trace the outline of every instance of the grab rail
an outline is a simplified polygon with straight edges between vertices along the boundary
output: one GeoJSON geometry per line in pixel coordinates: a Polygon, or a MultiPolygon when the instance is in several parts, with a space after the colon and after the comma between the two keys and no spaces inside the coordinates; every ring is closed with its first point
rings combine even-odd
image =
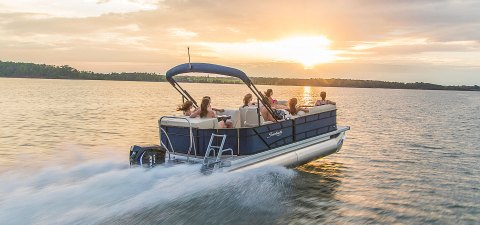
{"type": "Polygon", "coordinates": [[[174,155],[174,156],[176,155],[170,139],[167,132],[160,126],[159,129],[160,141],[160,145],[163,145],[168,152],[169,161],[170,159],[171,161],[170,150],[168,150],[168,147],[164,144],[163,143],[161,139],[161,133],[162,131],[165,135],[171,148],[174,155]]]}
{"type": "MultiPolygon", "coordinates": [[[[193,145],[194,150],[195,158],[197,157],[197,153],[196,148],[194,141],[192,126],[190,120],[187,120],[189,119],[183,117],[167,116],[163,116],[159,119],[158,124],[159,122],[159,128],[163,130],[161,127],[161,122],[164,118],[175,119],[185,120],[188,122],[189,126],[189,133],[190,137],[189,138],[190,144],[189,149],[187,153],[187,162],[189,161],[189,157],[191,153],[192,147],[193,145]]],[[[168,135],[168,133],[164,131],[166,134],[168,140],[169,140],[168,135]]],[[[160,136],[160,143],[161,141],[161,134],[160,136]]]]}

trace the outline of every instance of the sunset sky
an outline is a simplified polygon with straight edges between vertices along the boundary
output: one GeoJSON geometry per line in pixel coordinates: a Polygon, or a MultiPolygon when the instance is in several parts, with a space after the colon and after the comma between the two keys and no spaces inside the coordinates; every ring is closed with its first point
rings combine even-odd
{"type": "Polygon", "coordinates": [[[480,0],[415,0],[395,1],[373,0],[357,1],[353,0],[327,1],[281,1],[236,0],[228,1],[164,0],[0,0],[0,60],[65,65],[96,72],[154,72],[163,74],[171,67],[188,61],[187,46],[191,49],[192,61],[215,63],[239,68],[251,76],[266,76],[296,78],[346,78],[412,82],[419,81],[443,84],[480,84],[480,0]]]}

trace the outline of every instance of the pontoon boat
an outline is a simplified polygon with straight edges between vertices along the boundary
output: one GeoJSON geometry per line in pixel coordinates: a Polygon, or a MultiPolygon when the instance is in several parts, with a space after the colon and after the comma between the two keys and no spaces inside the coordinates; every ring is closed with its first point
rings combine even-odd
{"type": "MultiPolygon", "coordinates": [[[[130,150],[130,165],[141,165],[151,167],[159,164],[172,165],[187,163],[197,165],[202,169],[228,171],[243,170],[267,165],[292,166],[303,164],[339,151],[345,139],[345,132],[351,128],[347,126],[336,126],[336,105],[323,105],[309,108],[309,112],[302,115],[290,116],[276,120],[275,122],[265,121],[261,115],[258,107],[244,107],[237,109],[227,109],[218,116],[228,116],[233,123],[233,128],[219,128],[218,118],[191,118],[184,116],[163,116],[158,120],[159,130],[159,145],[147,146],[133,145],[130,150]]],[[[179,92],[183,100],[193,101],[194,107],[199,107],[194,98],[173,79],[177,75],[191,73],[202,73],[222,75],[238,78],[245,83],[257,100],[258,104],[267,109],[268,113],[273,114],[275,110],[268,103],[264,101],[265,97],[257,88],[245,73],[237,69],[218,65],[203,63],[185,63],[177,66],[166,72],[166,80],[179,92]]]]}

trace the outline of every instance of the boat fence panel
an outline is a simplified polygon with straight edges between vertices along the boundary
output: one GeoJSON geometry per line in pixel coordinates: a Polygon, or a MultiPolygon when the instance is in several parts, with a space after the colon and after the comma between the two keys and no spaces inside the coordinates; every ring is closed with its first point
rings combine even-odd
{"type": "Polygon", "coordinates": [[[258,127],[248,128],[232,129],[202,129],[198,130],[198,144],[200,155],[205,151],[212,133],[219,134],[226,134],[227,136],[225,141],[224,148],[232,148],[235,154],[244,155],[248,155],[253,154],[284,145],[293,142],[293,121],[285,121],[277,123],[269,124],[258,127]]]}
{"type": "Polygon", "coordinates": [[[326,133],[333,131],[337,129],[336,124],[336,110],[331,110],[333,111],[329,111],[311,115],[295,118],[295,140],[298,141],[326,133]]]}
{"type": "MultiPolygon", "coordinates": [[[[230,148],[234,150],[234,155],[237,151],[238,145],[237,133],[237,129],[201,129],[199,130],[198,131],[198,136],[196,136],[196,139],[198,143],[199,148],[198,148],[201,155],[204,155],[207,149],[210,138],[212,133],[220,135],[224,135],[223,134],[227,135],[225,141],[223,148],[226,149],[230,148]]],[[[217,138],[218,139],[214,139],[212,145],[219,146],[221,141],[221,139],[217,138]]]]}
{"type": "MultiPolygon", "coordinates": [[[[257,153],[316,136],[336,130],[336,110],[325,112],[295,118],[297,119],[281,121],[277,123],[266,124],[258,127],[226,129],[203,129],[193,128],[192,131],[194,138],[197,151],[197,155],[202,156],[204,155],[212,133],[219,134],[226,134],[227,137],[225,141],[224,148],[233,148],[234,154],[243,155],[249,155],[257,153]]],[[[162,128],[166,130],[176,152],[186,154],[190,146],[190,136],[189,127],[184,127],[166,126],[162,125],[162,128]]],[[[162,142],[168,146],[168,142],[166,137],[162,136],[162,142]]],[[[212,143],[217,146],[220,143],[212,143]]]]}
{"type": "Polygon", "coordinates": [[[253,128],[258,132],[261,139],[265,140],[270,148],[273,148],[288,144],[293,142],[293,120],[287,120],[276,123],[268,124],[264,126],[258,127],[253,128]]]}
{"type": "MultiPolygon", "coordinates": [[[[287,144],[292,143],[294,139],[293,136],[293,121],[289,120],[276,123],[274,123],[252,128],[245,128],[231,129],[200,129],[194,128],[193,133],[197,150],[197,155],[204,155],[212,133],[219,134],[226,134],[227,136],[224,144],[224,148],[232,148],[235,154],[244,155],[250,155],[287,144]]],[[[168,134],[174,148],[177,153],[187,153],[190,145],[189,138],[189,128],[187,127],[162,126],[168,134]]],[[[162,135],[162,142],[167,144],[168,140],[162,135]]],[[[216,145],[220,143],[212,143],[216,145]]]]}
{"type": "MultiPolygon", "coordinates": [[[[184,127],[168,126],[162,125],[162,127],[166,132],[168,135],[171,142],[172,146],[177,153],[182,153],[187,154],[188,151],[190,147],[190,128],[188,127],[184,127]]],[[[162,134],[161,136],[161,140],[168,148],[169,146],[168,140],[166,136],[162,134]]],[[[198,128],[192,128],[192,132],[194,136],[195,136],[198,131],[198,128]]],[[[193,148],[191,154],[193,155],[194,153],[193,148]]],[[[197,148],[197,156],[198,154],[198,146],[197,148]]]]}
{"type": "Polygon", "coordinates": [[[293,142],[293,121],[288,120],[276,123],[268,124],[258,127],[248,128],[244,128],[240,130],[240,155],[248,155],[253,154],[267,150],[273,148],[285,145],[293,142]]]}

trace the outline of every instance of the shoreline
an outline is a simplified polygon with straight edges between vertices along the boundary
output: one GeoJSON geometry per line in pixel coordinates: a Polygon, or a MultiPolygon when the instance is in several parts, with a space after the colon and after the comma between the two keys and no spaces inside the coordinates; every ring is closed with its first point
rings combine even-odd
{"type": "MultiPolygon", "coordinates": [[[[81,71],[67,65],[60,66],[41,64],[18,62],[10,62],[0,61],[0,77],[15,78],[55,79],[82,80],[104,80],[127,81],[160,82],[167,82],[165,75],[155,73],[135,72],[105,73],[96,73],[92,71],[81,71]]],[[[480,86],[476,85],[443,85],[421,82],[408,83],[402,82],[371,80],[338,79],[336,78],[289,78],[267,77],[258,77],[250,76],[250,79],[257,85],[288,86],[336,87],[367,88],[398,89],[429,90],[445,90],[468,91],[480,91],[480,86]]],[[[179,76],[176,80],[181,83],[208,83],[231,84],[239,84],[243,83],[239,79],[232,77],[209,76],[207,73],[205,76],[179,76]]]]}
{"type": "MultiPolygon", "coordinates": [[[[255,85],[270,86],[296,86],[301,87],[305,86],[314,87],[323,87],[344,88],[348,88],[371,89],[379,89],[402,90],[414,90],[435,91],[457,91],[476,92],[480,90],[456,89],[433,89],[411,88],[398,88],[376,87],[365,87],[343,86],[323,86],[311,85],[279,84],[257,84],[255,85]]],[[[168,81],[160,81],[138,80],[127,80],[105,79],[87,79],[65,78],[59,78],[37,77],[24,77],[18,76],[14,77],[8,76],[9,77],[0,75],[0,78],[15,79],[32,79],[55,80],[61,80],[84,81],[109,81],[132,82],[137,82],[160,83],[168,83],[168,81]]],[[[234,83],[206,82],[188,82],[184,81],[181,83],[204,84],[243,84],[241,83],[234,83]]]]}

